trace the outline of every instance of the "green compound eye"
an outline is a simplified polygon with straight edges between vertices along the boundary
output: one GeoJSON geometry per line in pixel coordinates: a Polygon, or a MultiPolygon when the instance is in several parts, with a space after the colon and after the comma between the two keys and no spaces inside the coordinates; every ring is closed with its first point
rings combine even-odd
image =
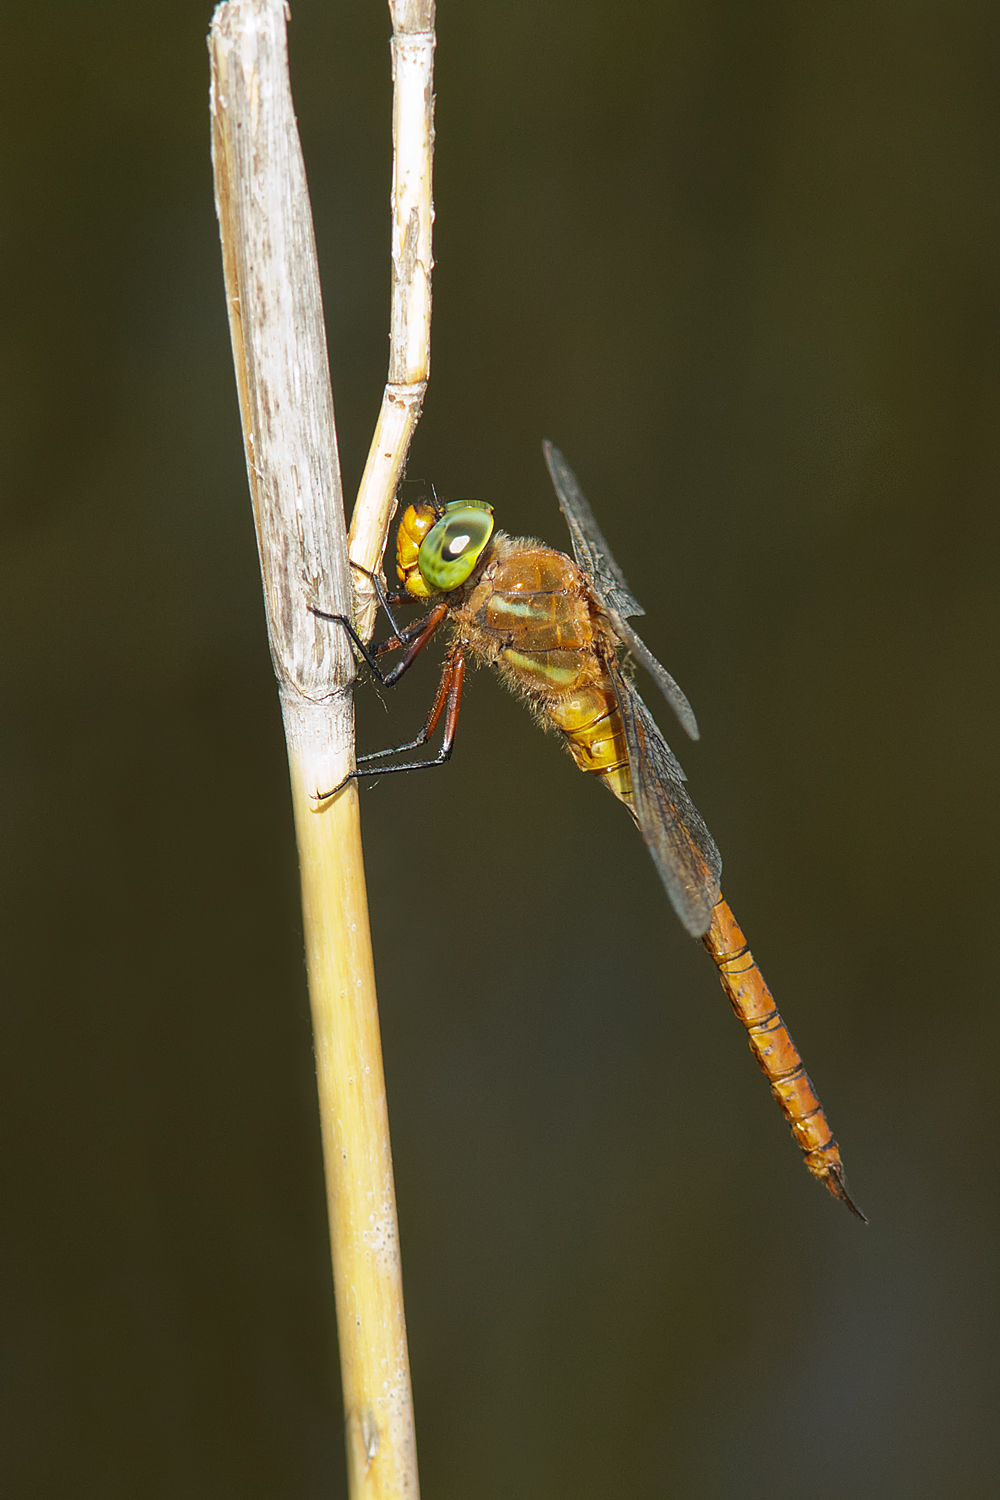
{"type": "Polygon", "coordinates": [[[467,580],[479,559],[492,533],[494,525],[492,507],[481,501],[452,501],[445,506],[444,514],[425,537],[419,549],[418,564],[420,574],[432,588],[445,592],[454,590],[467,580]]]}

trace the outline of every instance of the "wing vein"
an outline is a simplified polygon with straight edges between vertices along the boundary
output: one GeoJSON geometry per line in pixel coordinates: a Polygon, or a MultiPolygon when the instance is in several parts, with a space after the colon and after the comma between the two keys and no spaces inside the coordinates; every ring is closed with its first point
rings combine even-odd
{"type": "Polygon", "coordinates": [[[637,821],[665,889],[683,925],[695,938],[703,935],[711,924],[712,910],[719,897],[722,861],[712,836],[684,786],[684,773],[645,704],[616,662],[607,663],[616,691],[626,741],[637,821]]]}

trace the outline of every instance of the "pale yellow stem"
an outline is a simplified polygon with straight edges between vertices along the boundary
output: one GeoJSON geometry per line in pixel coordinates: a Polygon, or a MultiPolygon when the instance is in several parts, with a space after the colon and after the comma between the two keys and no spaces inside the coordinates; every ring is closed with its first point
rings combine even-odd
{"type": "Polygon", "coordinates": [[[353,657],[344,628],[318,617],[309,606],[345,616],[351,599],[340,473],[312,221],[288,78],[284,0],[227,0],[215,13],[211,30],[213,163],[232,342],[272,655],[280,687],[300,858],[306,953],[312,1009],[347,1430],[350,1493],[355,1500],[418,1500],[418,1483],[393,1180],[356,792],[351,784],[330,800],[316,800],[353,770],[353,657]]]}
{"type": "Polygon", "coordinates": [[[285,699],[285,721],[301,873],[304,926],[329,1209],[347,1435],[350,1492],[354,1500],[417,1500],[417,1467],[389,1131],[360,832],[358,797],[353,783],[318,810],[315,796],[320,765],[336,776],[336,754],[326,754],[327,721],[322,709],[285,699]]]}

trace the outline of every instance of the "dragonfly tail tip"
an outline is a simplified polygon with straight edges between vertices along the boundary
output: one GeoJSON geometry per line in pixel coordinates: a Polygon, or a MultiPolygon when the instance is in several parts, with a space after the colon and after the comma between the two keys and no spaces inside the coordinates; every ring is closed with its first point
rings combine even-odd
{"type": "Polygon", "coordinates": [[[847,1190],[842,1169],[833,1166],[826,1175],[825,1182],[827,1187],[831,1194],[843,1202],[854,1216],[866,1225],[869,1221],[867,1217],[856,1203],[852,1199],[847,1190]]]}

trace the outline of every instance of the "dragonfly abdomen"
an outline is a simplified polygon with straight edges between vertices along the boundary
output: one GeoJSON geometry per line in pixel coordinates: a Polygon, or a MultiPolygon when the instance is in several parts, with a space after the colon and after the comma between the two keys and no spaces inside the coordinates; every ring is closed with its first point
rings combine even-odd
{"type": "Polygon", "coordinates": [[[565,694],[548,705],[548,716],[564,735],[573,758],[581,770],[601,777],[608,788],[633,812],[634,799],[623,727],[616,694],[611,679],[605,674],[602,680],[565,694]]]}
{"type": "Polygon", "coordinates": [[[860,1219],[865,1217],[847,1194],[840,1151],[801,1058],[728,903],[721,896],[712,911],[711,924],[702,941],[719,969],[720,979],[733,1008],[747,1030],[750,1047],[804,1155],[806,1167],[835,1196],[843,1200],[860,1219]]]}

